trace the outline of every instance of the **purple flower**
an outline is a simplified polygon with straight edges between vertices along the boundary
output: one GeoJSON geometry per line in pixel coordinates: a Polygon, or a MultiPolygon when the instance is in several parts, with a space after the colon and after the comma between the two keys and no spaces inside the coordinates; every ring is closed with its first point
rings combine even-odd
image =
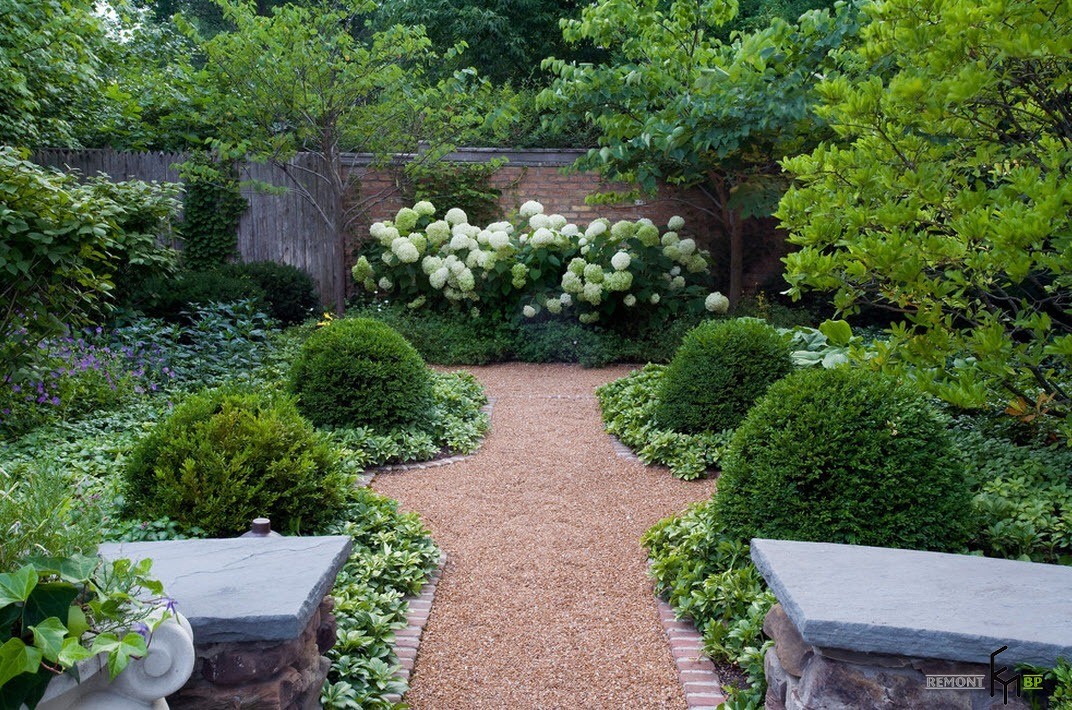
{"type": "Polygon", "coordinates": [[[16,384],[12,386],[12,392],[14,393],[18,393],[22,391],[22,387],[16,384]]]}
{"type": "Polygon", "coordinates": [[[142,636],[146,641],[148,643],[150,639],[150,629],[145,623],[141,622],[137,622],[133,625],[132,630],[142,636]]]}
{"type": "Polygon", "coordinates": [[[55,395],[51,397],[50,402],[52,405],[57,406],[61,403],[61,401],[59,397],[55,395]]]}

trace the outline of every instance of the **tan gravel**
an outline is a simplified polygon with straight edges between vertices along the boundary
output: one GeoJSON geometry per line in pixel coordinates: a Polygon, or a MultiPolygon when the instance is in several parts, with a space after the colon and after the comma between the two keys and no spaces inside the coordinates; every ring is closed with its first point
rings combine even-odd
{"type": "Polygon", "coordinates": [[[685,708],[685,701],[657,613],[640,537],[654,522],[710,495],[712,481],[684,482],[672,478],[667,471],[617,457],[601,425],[594,387],[628,373],[628,366],[588,371],[572,365],[507,364],[470,368],[495,400],[491,433],[477,455],[446,467],[377,475],[372,487],[420,514],[449,558],[421,642],[411,689],[404,699],[417,710],[485,708],[685,708]]]}

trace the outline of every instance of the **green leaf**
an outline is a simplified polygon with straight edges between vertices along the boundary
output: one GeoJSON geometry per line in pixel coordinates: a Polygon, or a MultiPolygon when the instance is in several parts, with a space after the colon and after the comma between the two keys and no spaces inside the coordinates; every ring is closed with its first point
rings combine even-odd
{"type": "Polygon", "coordinates": [[[51,617],[34,626],[30,627],[33,633],[34,641],[34,646],[41,650],[44,658],[54,663],[58,661],[68,629],[57,617],[51,617]]]}
{"type": "Polygon", "coordinates": [[[25,565],[15,572],[0,574],[0,607],[26,601],[38,583],[38,571],[31,565],[25,565]]]}
{"type": "Polygon", "coordinates": [[[83,646],[78,638],[74,637],[67,637],[63,642],[59,657],[59,664],[64,667],[70,668],[76,665],[80,662],[94,656],[93,652],[83,646]]]}
{"type": "Polygon", "coordinates": [[[851,326],[845,320],[826,320],[818,328],[827,338],[832,346],[847,346],[850,342],[852,338],[852,333],[851,326]]]}
{"type": "Polygon", "coordinates": [[[23,673],[35,673],[40,665],[42,653],[39,649],[27,646],[21,639],[11,638],[0,648],[0,686],[4,686],[13,678],[23,673]]]}
{"type": "Polygon", "coordinates": [[[30,595],[25,604],[23,615],[23,622],[26,627],[34,626],[51,617],[62,619],[68,618],[69,608],[78,595],[80,590],[76,586],[66,582],[51,582],[38,585],[30,595]]]}

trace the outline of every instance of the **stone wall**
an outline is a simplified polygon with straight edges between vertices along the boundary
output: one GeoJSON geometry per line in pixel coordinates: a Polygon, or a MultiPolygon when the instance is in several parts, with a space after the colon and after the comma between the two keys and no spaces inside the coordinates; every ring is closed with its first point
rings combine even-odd
{"type": "Polygon", "coordinates": [[[992,698],[989,690],[927,689],[926,675],[962,675],[989,678],[990,669],[988,665],[851,651],[816,647],[807,643],[779,604],[774,606],[765,619],[764,632],[775,641],[765,656],[765,673],[768,685],[765,707],[769,710],[909,710],[924,708],[931,710],[1025,710],[1031,706],[1025,699],[1016,697],[1011,687],[1007,706],[1001,693],[992,698]]]}
{"type": "Polygon", "coordinates": [[[195,644],[196,658],[193,674],[185,686],[167,699],[172,710],[307,710],[320,707],[320,691],[328,672],[329,660],[323,656],[336,643],[336,626],[331,597],[325,597],[299,638],[282,642],[234,642],[195,644]]]}

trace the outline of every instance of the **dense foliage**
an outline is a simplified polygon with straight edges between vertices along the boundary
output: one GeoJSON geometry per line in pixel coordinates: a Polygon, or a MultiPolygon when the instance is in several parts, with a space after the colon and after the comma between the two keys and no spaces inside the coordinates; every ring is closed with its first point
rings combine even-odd
{"type": "Polygon", "coordinates": [[[599,130],[599,145],[578,162],[577,168],[596,169],[609,178],[638,182],[642,188],[653,192],[660,180],[703,187],[711,208],[730,244],[730,300],[736,304],[743,292],[743,218],[768,214],[786,185],[776,160],[813,143],[820,131],[811,110],[815,77],[828,69],[843,41],[855,31],[855,11],[848,5],[833,15],[825,11],[810,12],[795,23],[777,19],[767,28],[723,42],[723,29],[736,15],[738,3],[643,0],[605,0],[585,6],[579,18],[562,23],[565,39],[615,48],[607,61],[592,64],[548,58],[544,65],[558,77],[540,96],[540,105],[553,111],[553,120],[568,123],[585,120],[599,130]]]}
{"type": "Polygon", "coordinates": [[[170,269],[174,263],[174,252],[156,241],[168,235],[177,206],[167,189],[139,182],[111,183],[98,179],[81,186],[74,177],[48,171],[26,160],[24,152],[0,146],[0,225],[5,237],[0,243],[0,266],[6,274],[0,285],[0,297],[5,305],[0,314],[0,377],[11,377],[44,338],[61,333],[67,322],[84,323],[94,314],[106,309],[117,277],[140,278],[170,269]]]}
{"type": "Polygon", "coordinates": [[[757,319],[736,319],[722,322],[712,321],[700,325],[686,335],[679,349],[663,375],[654,417],[661,428],[688,433],[716,432],[735,428],[756,400],[766,392],[769,386],[789,373],[793,368],[785,338],[769,325],[757,319]]]}
{"type": "Polygon", "coordinates": [[[1072,349],[1072,250],[1068,249],[1072,226],[1072,7],[1060,0],[964,0],[923,5],[907,0],[868,3],[861,44],[842,55],[839,70],[819,85],[820,113],[838,135],[809,154],[784,161],[800,184],[783,199],[778,215],[800,249],[786,259],[793,294],[812,289],[832,292],[835,306],[848,315],[872,303],[903,317],[878,361],[897,372],[914,365],[920,386],[963,408],[998,403],[1025,414],[1068,414],[1072,349]]]}
{"type": "Polygon", "coordinates": [[[184,267],[193,270],[211,269],[231,261],[238,254],[237,231],[241,216],[248,207],[248,202],[241,194],[232,163],[228,161],[220,161],[205,153],[194,153],[182,167],[181,174],[184,189],[182,234],[184,267]]]}
{"type": "Polygon", "coordinates": [[[241,262],[228,265],[222,269],[223,274],[250,282],[263,294],[262,301],[268,317],[283,325],[292,325],[300,323],[316,313],[322,305],[317,292],[316,283],[311,276],[299,268],[292,265],[269,261],[241,262]]]}
{"type": "Polygon", "coordinates": [[[963,549],[969,525],[970,500],[965,469],[940,416],[916,391],[868,371],[840,368],[802,370],[772,385],[736,431],[725,456],[716,503],[720,518],[732,535],[741,539],[760,537],[955,551],[963,549]]]}
{"type": "Polygon", "coordinates": [[[387,709],[393,707],[386,695],[405,692],[405,684],[395,677],[399,663],[394,651],[394,630],[405,625],[408,606],[403,597],[418,595],[425,580],[439,562],[440,552],[415,513],[399,513],[397,504],[362,487],[353,491],[349,502],[338,522],[324,529],[322,533],[349,535],[353,541],[351,556],[337,578],[332,592],[338,631],[338,641],[328,654],[331,664],[327,680],[320,699],[327,710],[349,710],[354,708],[387,709]]]}
{"type": "Polygon", "coordinates": [[[765,691],[764,654],[771,643],[762,633],[763,620],[776,599],[750,560],[748,540],[733,537],[720,520],[713,500],[694,505],[682,514],[662,520],[648,531],[641,540],[652,560],[650,572],[655,581],[657,593],[668,601],[680,616],[692,619],[703,636],[705,651],[711,658],[736,664],[746,675],[748,686],[742,689],[724,685],[736,708],[762,708],[765,691]]]}
{"type": "Polygon", "coordinates": [[[597,392],[606,431],[634,450],[643,463],[667,465],[672,474],[685,480],[691,480],[702,476],[719,462],[732,431],[709,431],[689,433],[664,429],[657,424],[655,412],[666,371],[666,366],[650,364],[640,370],[600,387],[597,392]]]}
{"type": "Polygon", "coordinates": [[[546,215],[541,204],[531,200],[520,207],[520,226],[503,220],[483,228],[470,224],[464,211],[454,207],[436,221],[434,205],[425,201],[399,211],[394,221],[373,223],[371,233],[376,241],[352,269],[354,278],[369,290],[384,292],[414,308],[466,310],[475,318],[486,314],[510,319],[570,317],[584,324],[646,321],[658,314],[664,317],[681,312],[725,311],[729,304],[721,294],[709,293],[709,254],[697,247],[696,240],[678,235],[685,222],[679,217],[672,218],[664,235],[650,220],[610,222],[604,219],[593,221],[584,231],[561,215],[546,215]]]}
{"type": "Polygon", "coordinates": [[[294,532],[314,529],[328,520],[340,509],[349,480],[340,467],[339,454],[301,418],[293,402],[281,396],[217,388],[189,397],[133,450],[125,472],[126,513],[150,519],[166,516],[185,526],[196,525],[214,536],[229,536],[244,532],[255,517],[269,517],[278,529],[294,532]]]}
{"type": "Polygon", "coordinates": [[[369,319],[343,319],[335,321],[313,333],[302,346],[294,362],[290,376],[292,389],[297,395],[300,409],[314,424],[340,427],[365,427],[381,432],[425,422],[432,404],[432,378],[420,355],[404,338],[386,324],[369,319]]]}

